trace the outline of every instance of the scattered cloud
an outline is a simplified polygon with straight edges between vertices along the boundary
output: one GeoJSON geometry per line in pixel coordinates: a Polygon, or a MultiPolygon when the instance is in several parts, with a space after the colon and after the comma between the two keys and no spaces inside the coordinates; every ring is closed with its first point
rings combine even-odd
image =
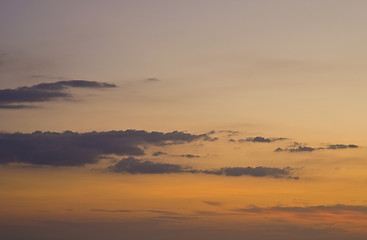
{"type": "Polygon", "coordinates": [[[295,144],[294,147],[290,148],[280,148],[280,147],[274,150],[276,152],[280,152],[284,151],[289,152],[312,152],[316,150],[322,150],[327,149],[334,150],[341,149],[354,148],[358,148],[359,146],[352,144],[347,145],[341,144],[337,144],[333,145],[328,145],[326,148],[322,147],[314,148],[316,147],[302,146],[298,146],[297,148],[295,144]]]}
{"type": "MultiPolygon", "coordinates": [[[[267,138],[259,136],[255,137],[251,137],[244,139],[239,139],[236,141],[241,142],[253,142],[268,143],[276,141],[285,140],[288,138],[267,138]]],[[[231,139],[229,140],[233,140],[235,139],[231,139]]]]}
{"type": "Polygon", "coordinates": [[[2,109],[15,109],[30,108],[34,106],[18,105],[14,105],[12,104],[25,103],[44,102],[51,101],[57,99],[73,99],[73,95],[67,91],[70,88],[113,88],[117,85],[112,84],[93,81],[79,80],[69,80],[67,81],[62,81],[51,83],[42,83],[28,87],[25,86],[14,89],[0,89],[0,105],[2,109]]]}
{"type": "Polygon", "coordinates": [[[167,155],[167,153],[160,151],[156,151],[158,152],[155,152],[151,155],[154,156],[167,155]]]}
{"type": "Polygon", "coordinates": [[[218,169],[210,170],[205,170],[201,171],[202,173],[209,174],[219,175],[230,176],[240,176],[247,175],[257,177],[266,177],[285,178],[283,177],[298,179],[298,177],[292,177],[291,174],[295,170],[289,167],[281,168],[276,168],[264,167],[260,166],[258,167],[226,167],[218,169]]]}
{"type": "Polygon", "coordinates": [[[312,152],[316,150],[325,149],[323,148],[316,148],[305,146],[299,146],[295,148],[285,148],[283,149],[279,147],[280,148],[275,149],[275,152],[280,152],[284,151],[293,152],[312,152]]]}
{"type": "Polygon", "coordinates": [[[211,141],[211,138],[206,134],[196,135],[177,131],[165,133],[161,132],[149,132],[141,130],[127,130],[125,131],[93,132],[81,133],[68,131],[60,133],[54,132],[43,132],[37,131],[33,133],[0,133],[0,164],[5,164],[18,162],[39,165],[62,166],[81,166],[86,164],[97,163],[102,155],[114,154],[120,155],[140,156],[146,154],[140,145],[151,145],[162,146],[174,144],[181,144],[191,142],[197,140],[211,141]]]}
{"type": "Polygon", "coordinates": [[[249,208],[238,209],[234,209],[234,211],[240,212],[255,213],[273,213],[280,212],[303,213],[310,213],[327,212],[337,214],[343,212],[357,212],[365,214],[367,214],[367,206],[353,205],[348,205],[339,204],[335,205],[323,205],[311,206],[299,207],[297,206],[295,207],[279,206],[264,208],[253,206],[249,208]]]}
{"type": "Polygon", "coordinates": [[[125,158],[118,162],[114,165],[109,167],[109,170],[113,172],[118,172],[134,174],[152,174],[173,173],[177,173],[184,172],[185,168],[179,165],[175,164],[161,163],[157,163],[149,161],[145,161],[137,159],[132,157],[127,157],[129,158],[125,158]]]}
{"type": "Polygon", "coordinates": [[[120,173],[141,174],[152,174],[175,173],[181,173],[204,174],[230,176],[237,177],[247,175],[247,176],[262,177],[287,178],[298,179],[298,177],[292,177],[293,169],[289,167],[283,168],[255,167],[226,167],[218,169],[209,170],[205,170],[193,169],[189,167],[184,167],[178,164],[160,163],[145,160],[141,160],[131,157],[124,158],[114,165],[109,167],[109,171],[114,172],[120,173]]]}
{"type": "Polygon", "coordinates": [[[339,149],[354,148],[358,148],[359,146],[352,144],[347,145],[341,144],[337,144],[333,145],[328,145],[326,149],[339,149]]]}
{"type": "Polygon", "coordinates": [[[199,158],[200,156],[199,155],[187,154],[184,154],[180,155],[174,155],[176,156],[186,158],[199,158]]]}

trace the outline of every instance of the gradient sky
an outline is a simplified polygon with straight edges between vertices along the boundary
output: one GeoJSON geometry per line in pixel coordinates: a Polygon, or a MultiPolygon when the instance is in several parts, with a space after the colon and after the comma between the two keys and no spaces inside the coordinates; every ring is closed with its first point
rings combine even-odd
{"type": "Polygon", "coordinates": [[[365,239],[367,234],[367,172],[366,167],[367,103],[367,45],[367,2],[360,0],[251,0],[208,1],[77,0],[50,1],[42,0],[0,0],[0,239],[24,240],[35,239],[77,240],[82,239],[168,239],[246,239],[250,240],[365,239]]]}

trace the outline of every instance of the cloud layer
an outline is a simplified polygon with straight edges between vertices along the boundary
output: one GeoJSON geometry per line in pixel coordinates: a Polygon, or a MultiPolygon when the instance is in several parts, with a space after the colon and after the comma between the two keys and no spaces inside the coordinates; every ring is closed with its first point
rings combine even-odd
{"type": "Polygon", "coordinates": [[[50,101],[61,98],[71,99],[73,96],[70,92],[66,91],[70,88],[113,88],[117,85],[107,83],[103,83],[94,81],[76,80],[69,80],[67,81],[62,81],[51,83],[43,83],[31,86],[32,87],[21,87],[14,89],[0,89],[0,108],[9,109],[34,108],[34,106],[19,104],[20,103],[29,103],[50,101]]]}

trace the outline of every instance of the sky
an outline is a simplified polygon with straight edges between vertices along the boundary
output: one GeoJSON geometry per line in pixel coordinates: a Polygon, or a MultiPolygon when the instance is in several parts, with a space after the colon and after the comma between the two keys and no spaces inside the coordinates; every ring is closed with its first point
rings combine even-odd
{"type": "Polygon", "coordinates": [[[367,86],[366,1],[358,0],[242,0],[189,0],[185,1],[147,0],[72,0],[57,1],[35,0],[0,0],[0,239],[29,240],[130,239],[134,240],[157,239],[201,239],[295,240],[312,239],[365,239],[367,232],[367,181],[366,172],[367,96],[364,90],[367,86]]]}

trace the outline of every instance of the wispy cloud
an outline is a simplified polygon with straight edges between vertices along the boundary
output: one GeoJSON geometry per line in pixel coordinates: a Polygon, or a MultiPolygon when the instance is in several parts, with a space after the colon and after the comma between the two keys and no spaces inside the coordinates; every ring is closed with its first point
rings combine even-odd
{"type": "Polygon", "coordinates": [[[257,177],[264,177],[285,178],[283,177],[298,179],[298,177],[292,177],[291,174],[295,170],[289,167],[281,168],[275,168],[259,166],[260,167],[226,167],[218,169],[210,170],[205,170],[201,171],[202,173],[209,174],[217,175],[232,176],[241,176],[245,175],[257,177]]]}
{"type": "Polygon", "coordinates": [[[207,174],[212,175],[218,175],[236,177],[243,176],[264,177],[283,178],[287,178],[298,179],[298,177],[293,177],[292,174],[295,170],[289,167],[281,168],[273,168],[260,166],[258,167],[225,167],[218,169],[207,170],[193,169],[191,167],[185,166],[185,167],[177,164],[163,163],[137,159],[132,157],[123,158],[123,159],[114,165],[107,168],[112,172],[124,173],[137,174],[155,174],[178,173],[207,174]]]}
{"type": "MultiPolygon", "coordinates": [[[[268,143],[278,141],[285,140],[288,138],[267,138],[259,136],[255,137],[249,137],[245,139],[239,139],[236,141],[241,142],[252,142],[257,143],[255,142],[264,143],[268,143]]],[[[237,140],[231,139],[230,140],[231,142],[235,141],[237,140]]]]}
{"type": "Polygon", "coordinates": [[[343,212],[357,212],[365,214],[367,214],[367,206],[355,205],[348,205],[338,204],[336,205],[327,205],[305,206],[296,206],[292,207],[284,206],[279,206],[263,208],[254,206],[253,206],[249,208],[235,209],[233,210],[239,212],[254,213],[274,213],[279,212],[302,213],[311,213],[324,212],[328,212],[336,214],[343,212]]]}
{"type": "Polygon", "coordinates": [[[324,149],[331,150],[343,149],[354,148],[358,148],[359,146],[352,144],[347,145],[343,144],[336,144],[334,145],[329,145],[326,147],[311,147],[303,145],[299,146],[295,146],[290,148],[280,148],[280,147],[274,150],[276,152],[284,152],[282,151],[289,152],[312,152],[318,150],[326,150],[324,149]]]}

